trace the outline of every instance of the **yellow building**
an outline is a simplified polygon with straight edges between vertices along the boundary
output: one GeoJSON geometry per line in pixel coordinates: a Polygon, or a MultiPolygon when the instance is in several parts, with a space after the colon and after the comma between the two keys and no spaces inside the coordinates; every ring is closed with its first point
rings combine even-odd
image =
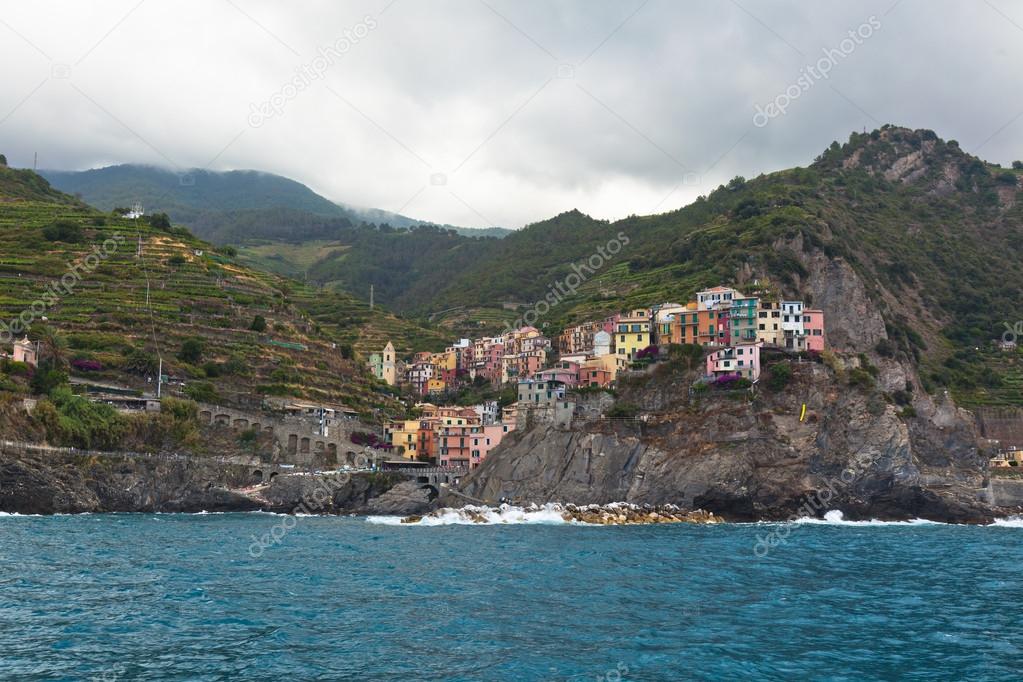
{"type": "Polygon", "coordinates": [[[580,364],[580,369],[601,369],[609,372],[611,380],[615,380],[618,372],[627,368],[628,364],[626,357],[615,354],[610,354],[603,356],[590,357],[580,364]]]}
{"type": "Polygon", "coordinates": [[[784,346],[784,332],[781,327],[781,305],[776,301],[769,301],[761,300],[757,309],[756,334],[756,339],[768,345],[784,346]]]}
{"type": "Polygon", "coordinates": [[[430,378],[427,383],[427,393],[435,395],[441,393],[443,393],[446,387],[446,383],[443,379],[435,378],[430,378]]]}
{"type": "Polygon", "coordinates": [[[385,429],[385,440],[394,446],[397,453],[407,459],[415,459],[417,452],[417,444],[419,439],[420,419],[391,422],[385,429]]]}
{"type": "Polygon", "coordinates": [[[617,323],[615,338],[616,353],[630,360],[634,359],[639,351],[651,345],[651,317],[649,309],[635,309],[622,316],[617,323]]]}

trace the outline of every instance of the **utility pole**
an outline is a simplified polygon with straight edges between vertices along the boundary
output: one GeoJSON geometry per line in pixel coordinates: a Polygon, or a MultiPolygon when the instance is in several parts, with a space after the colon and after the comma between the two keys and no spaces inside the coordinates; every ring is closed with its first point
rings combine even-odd
{"type": "Polygon", "coordinates": [[[370,310],[373,310],[374,306],[374,285],[371,284],[370,289],[370,297],[369,304],[370,310]]]}
{"type": "Polygon", "coordinates": [[[157,395],[158,400],[161,398],[162,380],[162,356],[159,360],[158,378],[157,395]]]}
{"type": "Polygon", "coordinates": [[[36,171],[37,167],[37,162],[38,156],[37,152],[34,152],[33,169],[34,173],[36,171]]]}

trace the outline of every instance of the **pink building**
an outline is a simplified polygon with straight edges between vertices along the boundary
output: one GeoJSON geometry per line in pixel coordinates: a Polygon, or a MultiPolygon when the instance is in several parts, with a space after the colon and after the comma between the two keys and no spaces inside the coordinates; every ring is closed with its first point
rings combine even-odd
{"type": "Polygon", "coordinates": [[[569,388],[573,388],[579,385],[580,369],[580,363],[562,360],[556,363],[552,368],[541,371],[535,375],[538,380],[545,381],[558,381],[563,383],[569,388]]]}
{"type": "Polygon", "coordinates": [[[738,374],[754,382],[759,378],[761,370],[760,357],[760,350],[763,342],[759,342],[748,344],[741,344],[720,349],[709,354],[706,360],[706,375],[711,376],[717,376],[729,374],[738,374]]]}
{"type": "Polygon", "coordinates": [[[805,336],[805,342],[806,350],[819,352],[824,350],[825,345],[824,328],[824,314],[822,310],[814,309],[804,309],[803,314],[803,321],[805,336]]]}
{"type": "Polygon", "coordinates": [[[491,450],[499,445],[505,434],[515,429],[515,422],[508,424],[499,423],[483,426],[483,432],[479,434],[474,434],[472,440],[472,449],[470,457],[470,469],[474,468],[484,461],[491,450]]]}

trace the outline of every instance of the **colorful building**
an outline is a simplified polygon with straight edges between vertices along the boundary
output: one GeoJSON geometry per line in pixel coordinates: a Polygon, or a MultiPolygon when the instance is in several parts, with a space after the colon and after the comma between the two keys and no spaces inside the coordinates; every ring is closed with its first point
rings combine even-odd
{"type": "Polygon", "coordinates": [[[760,301],[757,313],[757,339],[768,345],[784,346],[784,334],[781,325],[781,305],[776,301],[760,301]]]}
{"type": "Polygon", "coordinates": [[[823,310],[817,309],[804,309],[803,314],[803,320],[805,336],[805,346],[806,350],[818,352],[823,351],[825,347],[824,326],[824,315],[823,310]]]}
{"type": "Polygon", "coordinates": [[[805,333],[803,306],[803,301],[781,301],[781,316],[784,346],[790,349],[799,350],[805,347],[804,337],[805,333]]]}
{"type": "Polygon", "coordinates": [[[651,318],[649,309],[635,309],[624,315],[618,321],[615,339],[616,353],[630,360],[634,359],[637,353],[651,345],[651,318]]]}
{"type": "Polygon", "coordinates": [[[12,361],[21,362],[34,367],[38,365],[38,353],[37,346],[30,341],[27,336],[22,339],[13,343],[12,361]]]}
{"type": "Polygon", "coordinates": [[[396,453],[407,459],[416,459],[420,446],[420,440],[419,436],[421,425],[419,419],[414,420],[404,420],[391,422],[385,426],[384,431],[385,441],[393,446],[396,453]]]}
{"type": "Polygon", "coordinates": [[[725,343],[744,343],[753,342],[757,340],[759,298],[740,296],[733,297],[729,311],[729,340],[725,343]]]}
{"type": "Polygon", "coordinates": [[[718,376],[730,374],[737,374],[752,381],[759,379],[761,369],[760,356],[761,342],[739,344],[723,348],[710,353],[706,359],[706,374],[710,376],[718,376]]]}
{"type": "Polygon", "coordinates": [[[700,310],[707,310],[719,308],[723,306],[728,306],[735,297],[741,294],[734,289],[722,286],[719,286],[698,292],[695,299],[700,310]]]}

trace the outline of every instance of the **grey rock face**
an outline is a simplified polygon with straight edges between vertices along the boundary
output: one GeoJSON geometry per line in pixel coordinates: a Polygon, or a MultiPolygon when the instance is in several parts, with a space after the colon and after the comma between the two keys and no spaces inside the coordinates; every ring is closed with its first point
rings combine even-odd
{"type": "Polygon", "coordinates": [[[517,434],[500,445],[464,483],[464,493],[493,503],[505,497],[520,502],[675,504],[687,509],[704,509],[734,520],[783,519],[795,515],[821,516],[829,509],[840,509],[850,518],[902,519],[919,517],[945,521],[985,522],[994,512],[980,497],[985,471],[968,429],[939,429],[926,420],[899,418],[895,408],[871,393],[836,384],[833,373],[821,364],[794,365],[794,380],[782,393],[772,393],[762,387],[754,403],[733,395],[710,395],[689,406],[686,391],[669,391],[678,378],[657,379],[638,389],[622,389],[622,399],[637,404],[632,394],[638,390],[648,396],[647,405],[656,410],[646,422],[620,423],[596,422],[572,431],[543,426],[517,434]],[[803,402],[807,404],[807,417],[799,421],[803,402]]]}

